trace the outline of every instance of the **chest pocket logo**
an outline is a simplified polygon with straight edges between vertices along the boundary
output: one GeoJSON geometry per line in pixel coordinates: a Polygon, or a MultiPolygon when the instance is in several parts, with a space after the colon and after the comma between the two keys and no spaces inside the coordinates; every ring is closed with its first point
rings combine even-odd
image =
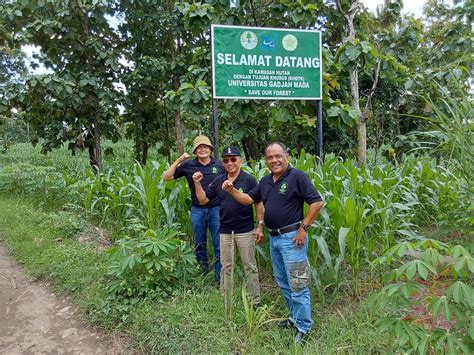
{"type": "Polygon", "coordinates": [[[281,194],[285,194],[286,193],[288,188],[288,184],[285,182],[284,182],[280,185],[279,189],[279,193],[281,194]]]}
{"type": "Polygon", "coordinates": [[[218,172],[217,168],[215,167],[212,168],[212,173],[215,174],[219,173],[218,172]]]}

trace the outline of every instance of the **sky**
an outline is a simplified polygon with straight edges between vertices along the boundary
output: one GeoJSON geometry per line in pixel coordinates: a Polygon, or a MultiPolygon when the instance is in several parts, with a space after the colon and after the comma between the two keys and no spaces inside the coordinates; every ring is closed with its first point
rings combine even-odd
{"type": "MultiPolygon", "coordinates": [[[[417,18],[421,16],[423,7],[426,2],[426,0],[404,0],[403,3],[404,6],[403,11],[404,14],[410,13],[414,14],[417,18]]],[[[362,1],[366,7],[375,12],[377,5],[380,5],[384,3],[384,0],[362,0],[362,1]]]]}

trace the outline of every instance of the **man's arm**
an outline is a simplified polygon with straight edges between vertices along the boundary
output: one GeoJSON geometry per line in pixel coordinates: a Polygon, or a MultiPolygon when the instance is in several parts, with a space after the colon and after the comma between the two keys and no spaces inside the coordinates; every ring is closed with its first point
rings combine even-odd
{"type": "Polygon", "coordinates": [[[203,188],[202,189],[201,181],[203,177],[203,174],[199,171],[195,173],[194,173],[192,177],[194,182],[195,188],[195,193],[198,200],[201,205],[206,205],[209,201],[203,188]]]}
{"type": "Polygon", "coordinates": [[[234,188],[233,183],[229,180],[225,180],[222,185],[222,189],[229,193],[238,203],[245,205],[249,205],[255,202],[254,201],[247,193],[245,193],[241,192],[234,188]]]}
{"type": "Polygon", "coordinates": [[[257,220],[257,227],[255,233],[255,237],[256,243],[260,243],[263,237],[263,230],[264,222],[263,224],[264,212],[263,204],[264,203],[260,202],[255,204],[255,208],[257,220]]]}
{"type": "Polygon", "coordinates": [[[320,212],[320,211],[324,204],[323,201],[316,201],[318,202],[314,202],[311,204],[309,206],[308,212],[303,220],[303,224],[311,226],[312,224],[318,216],[320,212]]]}
{"type": "MultiPolygon", "coordinates": [[[[323,206],[323,201],[318,201],[310,204],[309,207],[308,211],[306,215],[303,220],[303,224],[309,226],[313,225],[312,224],[319,214],[321,209],[323,206]]],[[[307,233],[302,227],[300,227],[297,234],[294,239],[295,244],[295,248],[300,247],[298,248],[302,248],[304,243],[305,238],[307,233]]]]}
{"type": "Polygon", "coordinates": [[[184,153],[174,162],[173,162],[164,174],[163,177],[164,180],[167,181],[173,180],[176,169],[181,163],[190,157],[190,155],[186,153],[184,153]]]}

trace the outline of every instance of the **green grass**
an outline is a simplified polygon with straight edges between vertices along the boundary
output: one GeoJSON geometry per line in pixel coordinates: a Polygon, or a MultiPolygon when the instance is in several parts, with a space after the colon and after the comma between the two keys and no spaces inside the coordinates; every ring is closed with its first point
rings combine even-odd
{"type": "MultiPolygon", "coordinates": [[[[315,325],[310,339],[303,349],[291,345],[292,330],[279,330],[273,321],[251,333],[246,323],[241,300],[237,296],[234,315],[230,319],[225,316],[223,301],[216,286],[208,279],[199,279],[185,289],[176,292],[173,296],[161,301],[148,300],[129,305],[108,299],[105,289],[106,253],[97,249],[94,243],[80,243],[77,236],[90,233],[92,226],[82,217],[71,212],[60,211],[46,212],[38,208],[37,204],[31,200],[0,194],[0,241],[5,243],[21,265],[31,274],[50,283],[55,292],[68,296],[78,305],[83,315],[106,331],[118,333],[128,339],[130,351],[143,353],[208,352],[226,353],[233,352],[255,353],[346,352],[381,352],[387,349],[386,338],[377,334],[373,325],[376,315],[366,305],[348,298],[331,307],[314,304],[314,315],[315,325]]],[[[264,273],[265,292],[263,300],[271,309],[269,318],[278,318],[284,316],[285,308],[270,275],[264,273]]],[[[240,296],[240,291],[236,290],[235,294],[240,296]]]]}

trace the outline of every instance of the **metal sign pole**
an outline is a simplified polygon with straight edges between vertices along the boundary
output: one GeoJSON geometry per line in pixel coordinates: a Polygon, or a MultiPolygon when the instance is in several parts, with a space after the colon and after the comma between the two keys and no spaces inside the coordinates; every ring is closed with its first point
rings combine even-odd
{"type": "Polygon", "coordinates": [[[219,156],[219,139],[218,120],[217,101],[217,99],[213,99],[213,117],[214,141],[214,158],[218,158],[219,156]]]}
{"type": "Polygon", "coordinates": [[[317,155],[321,160],[322,162],[323,158],[323,132],[322,111],[322,100],[318,100],[317,111],[317,155]]]}

